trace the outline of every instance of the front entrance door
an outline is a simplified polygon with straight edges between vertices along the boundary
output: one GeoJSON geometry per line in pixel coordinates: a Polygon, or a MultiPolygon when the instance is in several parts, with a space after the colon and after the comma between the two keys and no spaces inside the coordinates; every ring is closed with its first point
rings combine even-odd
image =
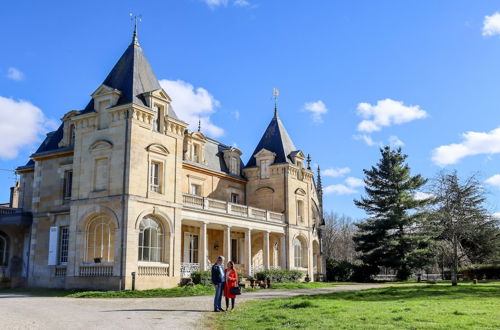
{"type": "Polygon", "coordinates": [[[198,235],[193,233],[185,232],[184,235],[184,262],[187,263],[198,263],[198,250],[199,242],[198,235]]]}

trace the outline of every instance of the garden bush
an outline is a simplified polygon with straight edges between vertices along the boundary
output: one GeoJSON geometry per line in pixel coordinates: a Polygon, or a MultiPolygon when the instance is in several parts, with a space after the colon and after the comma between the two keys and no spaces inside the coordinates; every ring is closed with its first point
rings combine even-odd
{"type": "Polygon", "coordinates": [[[473,265],[468,267],[460,268],[459,272],[464,280],[483,279],[500,279],[500,264],[480,264],[478,265],[473,265]]]}
{"type": "Polygon", "coordinates": [[[354,271],[355,265],[350,263],[346,261],[338,261],[330,259],[327,262],[327,268],[326,266],[327,271],[326,273],[328,281],[349,281],[354,271]]]}
{"type": "Polygon", "coordinates": [[[211,280],[211,271],[197,271],[191,273],[191,278],[194,284],[199,284],[203,285],[208,286],[212,285],[211,280]]]}
{"type": "Polygon", "coordinates": [[[296,282],[300,280],[303,276],[302,272],[294,270],[266,270],[264,271],[258,272],[255,276],[257,280],[265,281],[268,279],[275,283],[292,282],[296,282]]]}

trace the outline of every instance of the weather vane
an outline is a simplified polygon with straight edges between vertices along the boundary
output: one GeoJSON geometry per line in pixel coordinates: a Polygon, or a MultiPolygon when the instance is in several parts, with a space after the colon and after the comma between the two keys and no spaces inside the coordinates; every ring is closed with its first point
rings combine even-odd
{"type": "Polygon", "coordinates": [[[275,88],[273,88],[273,97],[275,105],[275,110],[274,108],[275,116],[277,116],[277,102],[279,94],[279,91],[275,88]]]}
{"type": "Polygon", "coordinates": [[[142,15],[134,15],[133,13],[129,13],[130,18],[133,23],[134,32],[133,33],[133,42],[137,44],[138,44],[137,35],[137,27],[138,23],[142,21],[142,15]]]}

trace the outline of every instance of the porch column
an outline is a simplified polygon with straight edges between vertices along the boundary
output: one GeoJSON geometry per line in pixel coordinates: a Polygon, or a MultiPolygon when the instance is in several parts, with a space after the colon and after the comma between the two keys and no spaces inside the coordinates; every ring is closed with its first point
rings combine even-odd
{"type": "Polygon", "coordinates": [[[251,272],[252,259],[251,252],[251,229],[246,229],[245,234],[245,261],[247,273],[248,276],[252,275],[251,272]]]}
{"type": "Polygon", "coordinates": [[[204,271],[205,270],[206,270],[208,256],[207,255],[207,245],[208,241],[207,232],[207,224],[204,222],[202,222],[200,228],[200,235],[199,258],[200,270],[204,271]]]}
{"type": "Polygon", "coordinates": [[[286,245],[285,234],[282,234],[280,237],[280,243],[281,261],[281,269],[286,269],[286,245]]]}
{"type": "Polygon", "coordinates": [[[270,242],[270,235],[269,231],[265,231],[263,234],[263,253],[264,265],[265,269],[269,269],[270,267],[270,256],[269,252],[270,242]]]}
{"type": "Polygon", "coordinates": [[[231,260],[231,228],[228,224],[224,229],[224,255],[226,259],[226,263],[231,260]]]}

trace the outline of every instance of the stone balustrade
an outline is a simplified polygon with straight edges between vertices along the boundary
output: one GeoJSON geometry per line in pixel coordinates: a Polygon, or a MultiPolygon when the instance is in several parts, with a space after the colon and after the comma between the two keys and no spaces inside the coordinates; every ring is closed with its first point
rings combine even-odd
{"type": "Polygon", "coordinates": [[[229,214],[242,217],[272,222],[281,223],[284,221],[284,217],[282,213],[274,212],[249,206],[231,203],[229,202],[188,194],[183,194],[183,202],[184,206],[192,208],[201,209],[214,212],[229,214]]]}
{"type": "Polygon", "coordinates": [[[79,276],[86,277],[109,277],[113,276],[113,266],[111,265],[83,265],[85,266],[80,266],[79,271],[79,276]]]}
{"type": "Polygon", "coordinates": [[[137,275],[140,276],[169,276],[169,265],[167,264],[168,265],[155,266],[151,266],[139,265],[138,268],[137,275]]]}

